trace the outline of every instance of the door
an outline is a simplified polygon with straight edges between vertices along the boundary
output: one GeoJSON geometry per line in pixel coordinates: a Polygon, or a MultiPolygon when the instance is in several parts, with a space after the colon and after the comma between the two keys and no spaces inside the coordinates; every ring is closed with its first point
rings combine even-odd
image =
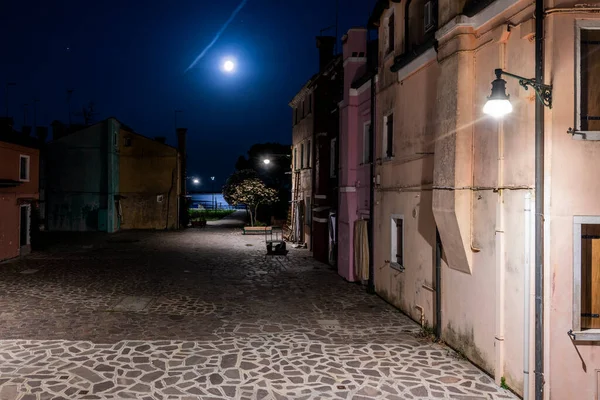
{"type": "Polygon", "coordinates": [[[20,248],[29,244],[29,237],[30,215],[30,209],[28,205],[20,205],[20,236],[19,234],[20,241],[20,248]]]}

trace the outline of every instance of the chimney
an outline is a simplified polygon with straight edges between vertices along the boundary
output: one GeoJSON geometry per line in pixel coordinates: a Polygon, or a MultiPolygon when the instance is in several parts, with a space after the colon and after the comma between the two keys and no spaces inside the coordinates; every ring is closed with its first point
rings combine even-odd
{"type": "Polygon", "coordinates": [[[180,155],[181,159],[181,195],[184,196],[187,194],[186,181],[187,173],[186,175],[187,163],[187,157],[186,142],[187,128],[177,128],[176,131],[177,135],[178,147],[178,151],[180,155]]]}
{"type": "Polygon", "coordinates": [[[53,140],[55,140],[59,139],[67,134],[67,130],[65,125],[61,122],[56,120],[51,123],[51,124],[53,135],[53,140]]]}
{"type": "Polygon", "coordinates": [[[158,136],[154,138],[154,140],[162,144],[165,144],[166,142],[166,137],[162,136],[158,136]]]}
{"type": "Polygon", "coordinates": [[[48,137],[48,128],[46,127],[36,126],[36,136],[41,143],[45,143],[48,137]]]}
{"type": "Polygon", "coordinates": [[[334,50],[336,42],[336,38],[332,36],[318,36],[316,39],[317,47],[319,50],[319,70],[323,71],[324,69],[334,57],[334,50]]]}
{"type": "Polygon", "coordinates": [[[30,136],[32,131],[32,127],[30,126],[22,126],[22,134],[25,136],[30,136]]]}
{"type": "Polygon", "coordinates": [[[13,129],[13,126],[14,122],[12,117],[0,117],[0,132],[5,133],[11,133],[13,129]]]}

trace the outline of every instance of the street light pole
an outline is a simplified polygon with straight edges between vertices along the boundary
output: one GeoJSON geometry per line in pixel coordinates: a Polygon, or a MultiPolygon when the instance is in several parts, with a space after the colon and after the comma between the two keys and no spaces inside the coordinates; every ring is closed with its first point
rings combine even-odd
{"type": "Polygon", "coordinates": [[[211,188],[212,194],[213,210],[216,210],[216,201],[214,189],[215,176],[211,176],[211,182],[212,180],[211,188]]]}

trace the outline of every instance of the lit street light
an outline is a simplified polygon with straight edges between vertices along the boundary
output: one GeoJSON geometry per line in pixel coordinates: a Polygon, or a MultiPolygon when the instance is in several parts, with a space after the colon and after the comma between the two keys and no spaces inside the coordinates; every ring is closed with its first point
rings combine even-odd
{"type": "Polygon", "coordinates": [[[197,185],[201,182],[200,181],[198,178],[194,178],[193,181],[194,184],[197,185]]]}
{"type": "Polygon", "coordinates": [[[496,78],[492,83],[492,92],[483,108],[483,112],[488,115],[492,116],[496,118],[500,118],[512,112],[513,108],[510,102],[510,97],[506,92],[506,81],[502,79],[502,75],[508,76],[519,80],[519,84],[526,90],[530,87],[532,87],[541,103],[547,107],[552,108],[552,86],[543,84],[537,83],[535,79],[530,79],[526,78],[506,72],[501,69],[495,69],[496,78]]]}
{"type": "Polygon", "coordinates": [[[267,158],[266,157],[263,161],[265,165],[266,164],[267,165],[271,163],[271,160],[267,158]]]}

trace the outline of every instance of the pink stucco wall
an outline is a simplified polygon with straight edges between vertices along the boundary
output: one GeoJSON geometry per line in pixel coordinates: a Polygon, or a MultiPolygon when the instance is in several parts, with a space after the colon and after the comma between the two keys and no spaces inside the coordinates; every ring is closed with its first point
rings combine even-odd
{"type": "Polygon", "coordinates": [[[370,80],[356,89],[352,83],[366,74],[367,30],[358,28],[349,30],[343,39],[344,81],[343,100],[340,105],[340,148],[339,152],[340,176],[338,257],[338,273],[349,281],[357,280],[354,264],[354,225],[356,220],[360,218],[369,219],[369,164],[363,161],[363,135],[365,124],[371,121],[370,105],[371,99],[370,80]]]}
{"type": "MultiPolygon", "coordinates": [[[[377,129],[380,185],[376,186],[375,225],[375,280],[377,292],[418,321],[423,308],[425,324],[432,324],[436,310],[431,305],[438,290],[441,294],[442,339],[472,361],[519,394],[524,393],[524,341],[529,341],[529,395],[533,396],[534,292],[530,287],[530,338],[524,338],[525,273],[533,277],[533,242],[525,241],[534,224],[525,225],[527,199],[534,203],[534,92],[521,89],[516,79],[506,78],[514,111],[499,122],[481,113],[497,67],[525,77],[534,76],[533,3],[526,0],[498,0],[472,17],[459,16],[463,2],[440,0],[440,20],[435,53],[417,58],[394,74],[390,70],[394,58],[385,54],[385,42],[380,47],[380,69],[377,88],[377,120],[380,125],[386,113],[394,111],[394,160],[385,160],[381,146],[383,128],[377,129]],[[390,219],[394,214],[405,217],[405,269],[402,273],[390,267],[390,219]],[[436,226],[440,232],[444,252],[440,289],[431,284],[435,277],[434,239],[436,226]]],[[[545,44],[546,82],[554,85],[554,106],[546,109],[545,146],[544,364],[545,398],[559,400],[572,398],[597,399],[600,394],[600,342],[572,341],[566,333],[573,328],[575,277],[573,225],[575,216],[600,216],[600,184],[594,173],[600,156],[600,141],[573,139],[566,131],[575,125],[576,31],[582,20],[600,29],[599,4],[574,8],[575,1],[547,1],[545,44]]],[[[395,12],[397,56],[403,52],[403,3],[392,2],[381,18],[380,38],[386,35],[385,17],[395,12]]]]}

